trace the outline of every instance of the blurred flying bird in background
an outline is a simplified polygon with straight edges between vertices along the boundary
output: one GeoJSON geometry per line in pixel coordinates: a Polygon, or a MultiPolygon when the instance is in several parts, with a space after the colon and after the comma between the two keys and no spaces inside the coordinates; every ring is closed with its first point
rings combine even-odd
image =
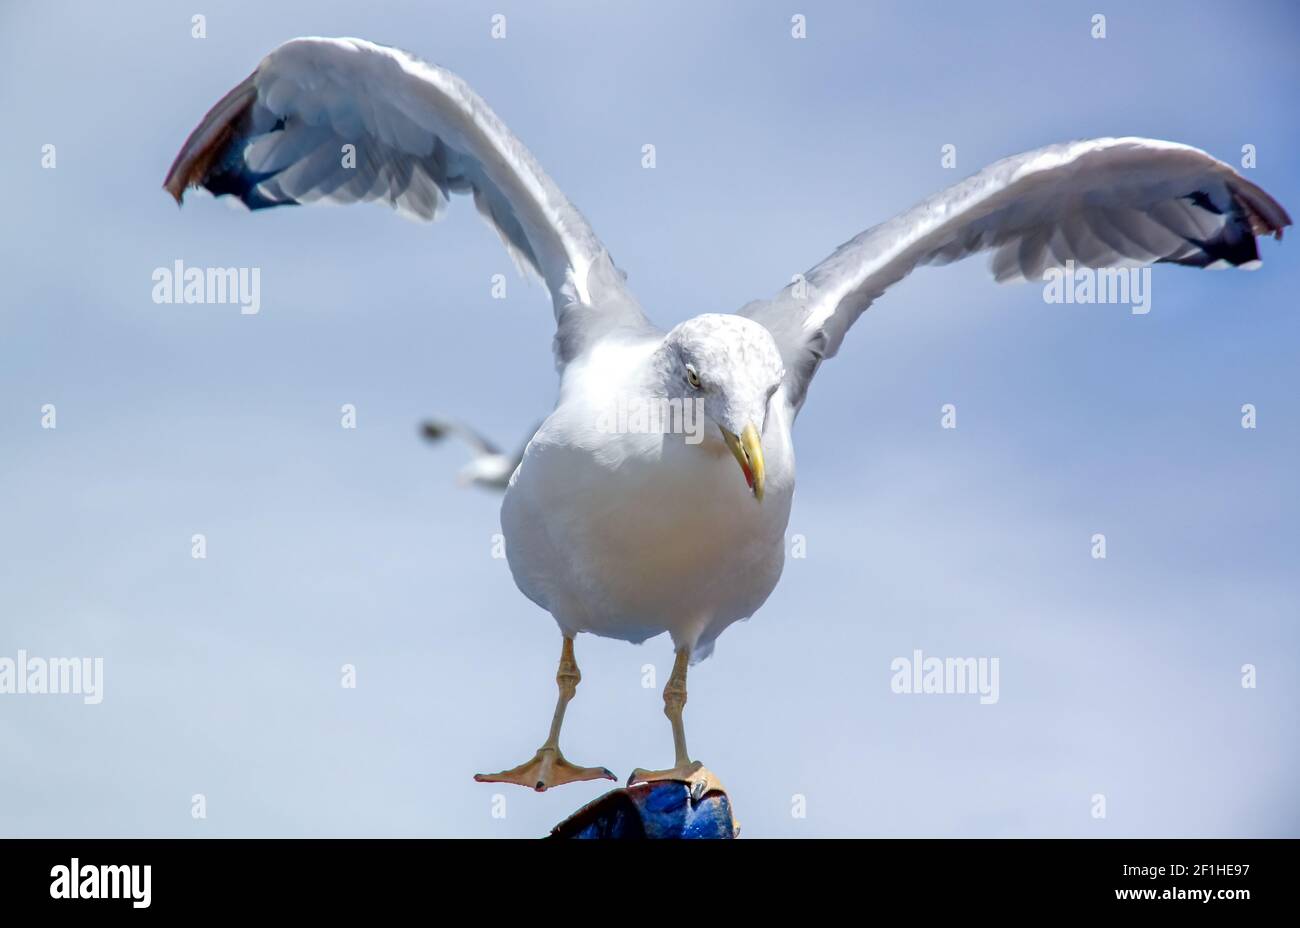
{"type": "Polygon", "coordinates": [[[522,460],[528,441],[537,428],[532,429],[514,453],[506,454],[480,433],[464,424],[434,419],[429,419],[421,424],[421,435],[430,442],[439,443],[449,437],[460,438],[472,451],[471,460],[461,468],[457,475],[457,481],[460,486],[476,485],[494,491],[504,491],[508,486],[510,478],[522,460]]]}

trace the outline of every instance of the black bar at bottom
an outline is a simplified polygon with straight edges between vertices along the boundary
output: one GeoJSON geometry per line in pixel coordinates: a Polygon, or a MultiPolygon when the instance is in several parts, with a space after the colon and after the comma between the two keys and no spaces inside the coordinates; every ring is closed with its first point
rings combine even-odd
{"type": "Polygon", "coordinates": [[[588,903],[598,888],[613,889],[620,899],[646,905],[690,902],[703,892],[715,901],[762,901],[783,896],[807,902],[850,901],[856,910],[876,904],[922,905],[926,912],[977,907],[979,911],[1109,909],[1165,910],[1176,916],[1196,909],[1230,917],[1244,907],[1294,906],[1296,841],[1213,839],[1055,840],[1047,839],[891,840],[586,843],[402,839],[9,839],[0,841],[0,901],[6,914],[35,910],[83,914],[164,912],[173,915],[268,912],[337,916],[352,911],[374,914],[456,896],[473,905],[475,922],[490,921],[511,907],[563,899],[571,911],[588,903]]]}

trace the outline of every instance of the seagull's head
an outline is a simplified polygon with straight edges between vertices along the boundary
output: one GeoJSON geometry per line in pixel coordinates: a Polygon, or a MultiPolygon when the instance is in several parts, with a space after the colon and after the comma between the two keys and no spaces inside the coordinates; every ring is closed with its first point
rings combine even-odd
{"type": "Polygon", "coordinates": [[[674,327],[665,339],[666,372],[669,395],[694,403],[719,430],[721,440],[735,457],[756,500],[763,500],[765,471],[762,442],[769,404],[785,376],[781,355],[769,331],[763,325],[739,315],[703,314],[674,327]]]}

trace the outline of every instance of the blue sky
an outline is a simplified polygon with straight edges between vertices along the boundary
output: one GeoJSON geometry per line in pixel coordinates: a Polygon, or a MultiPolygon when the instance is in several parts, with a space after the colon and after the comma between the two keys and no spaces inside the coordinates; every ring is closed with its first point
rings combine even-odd
{"type": "MultiPolygon", "coordinates": [[[[545,737],[559,640],[552,619],[516,592],[504,562],[490,558],[499,500],[454,486],[460,451],[423,445],[415,427],[429,413],[464,418],[512,447],[554,402],[550,311],[542,286],[516,277],[494,235],[462,201],[435,227],[403,222],[381,208],[274,210],[255,215],[197,196],[180,212],[159,188],[176,149],[207,108],[279,42],[299,34],[354,35],[400,46],[461,73],[492,105],[593,223],[651,316],[664,325],[770,294],[849,237],[1002,156],[1067,138],[1133,134],[1189,142],[1235,164],[1245,143],[1259,151],[1253,178],[1294,212],[1300,208],[1297,11],[1288,3],[1013,4],[457,4],[225,3],[207,8],[207,38],[190,37],[190,5],[9,2],[0,7],[0,108],[7,126],[0,164],[8,183],[0,328],[0,652],[105,658],[105,699],[0,695],[0,833],[124,835],[537,835],[604,788],[584,783],[538,795],[469,778],[522,760],[545,737]],[[262,311],[152,303],[152,270],[175,262],[262,268],[262,311]],[[356,404],[359,428],[339,428],[341,404],[356,404]],[[491,13],[507,15],[507,39],[489,37],[491,13]],[[808,16],[808,39],[790,38],[792,13],[808,16]],[[509,274],[507,300],[489,297],[495,273],[509,274]],[[1107,38],[1090,38],[1092,13],[1107,13],[1107,38]],[[190,558],[192,534],[208,536],[208,558],[190,558]],[[940,167],[942,145],[957,145],[957,171],[940,167]],[[57,430],[39,427],[45,403],[57,406],[57,430]],[[57,168],[41,169],[42,145],[57,145],[57,168]],[[357,688],[340,687],[342,664],[357,666],[357,688]],[[657,146],[657,168],[641,169],[643,144],[657,146]],[[206,796],[207,820],[191,818],[193,794],[206,796]]],[[[1300,835],[1296,491],[1300,259],[1290,242],[1264,242],[1258,273],[1155,269],[1149,315],[1118,306],[1047,306],[1037,286],[997,287],[980,259],[919,272],[878,301],[819,375],[795,432],[800,478],[790,528],[808,541],[762,612],[721,637],[714,657],[692,670],[686,719],[692,750],[728,784],[747,835],[1300,835]],[[1001,700],[891,694],[889,662],[918,648],[931,655],[999,657],[1001,700]],[[939,428],[942,404],[958,406],[958,429],[939,428]],[[1242,403],[1258,407],[1258,429],[1240,428],[1242,403]],[[1107,559],[1089,556],[1095,532],[1107,534],[1107,559]],[[1244,663],[1257,665],[1258,687],[1240,686],[1244,663]],[[1106,795],[1106,818],[1090,815],[1094,794],[1106,795]]],[[[638,647],[583,636],[576,647],[584,675],[561,741],[573,761],[627,771],[667,764],[672,746],[658,691],[672,663],[666,638],[638,647]]]]}

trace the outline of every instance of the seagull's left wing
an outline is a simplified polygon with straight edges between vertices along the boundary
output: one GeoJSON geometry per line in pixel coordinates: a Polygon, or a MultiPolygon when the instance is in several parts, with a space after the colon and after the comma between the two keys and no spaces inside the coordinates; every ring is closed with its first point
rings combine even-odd
{"type": "Polygon", "coordinates": [[[288,41],[265,58],[254,72],[217,103],[188,138],[163,183],[179,204],[186,188],[200,185],[216,195],[233,194],[251,209],[318,202],[349,203],[378,200],[415,219],[433,220],[454,193],[471,194],[480,213],[492,224],[518,265],[538,272],[551,292],[558,326],[557,351],[563,364],[609,327],[649,327],[599,240],[585,219],[484,101],[460,77],[398,50],[358,39],[301,38],[288,41]]]}
{"type": "Polygon", "coordinates": [[[846,243],[771,300],[749,304],[740,312],[764,324],[774,334],[787,368],[787,399],[797,411],[820,362],[835,355],[849,327],[882,292],[922,264],[945,264],[981,251],[991,251],[991,270],[998,281],[1042,279],[1045,270],[1072,261],[1081,267],[1142,266],[1161,261],[1198,267],[1254,266],[1259,260],[1255,236],[1280,233],[1291,221],[1285,210],[1263,190],[1205,152],[1182,144],[1139,138],[1119,138],[1058,144],[1005,159],[846,243]]]}

